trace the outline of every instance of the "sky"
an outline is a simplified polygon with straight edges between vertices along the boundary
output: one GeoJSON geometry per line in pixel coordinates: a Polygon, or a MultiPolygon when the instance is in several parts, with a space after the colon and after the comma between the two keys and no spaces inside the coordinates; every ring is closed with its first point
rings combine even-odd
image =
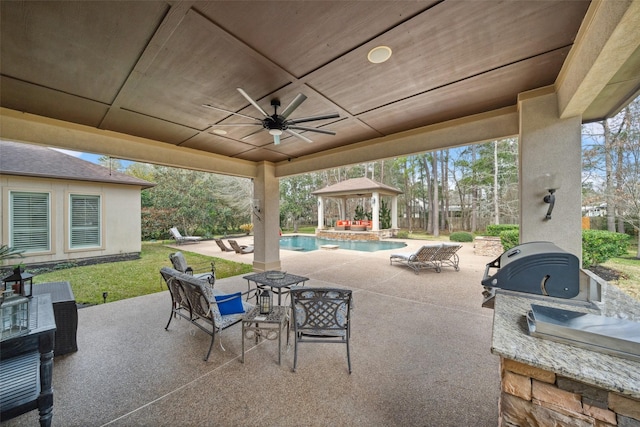
{"type": "MultiPolygon", "coordinates": [[[[52,148],[58,151],[81,159],[87,161],[97,164],[99,164],[99,158],[104,156],[102,155],[87,153],[79,152],[70,150],[57,148],[52,148]]],[[[133,162],[121,160],[121,164],[126,167],[133,162]]]]}

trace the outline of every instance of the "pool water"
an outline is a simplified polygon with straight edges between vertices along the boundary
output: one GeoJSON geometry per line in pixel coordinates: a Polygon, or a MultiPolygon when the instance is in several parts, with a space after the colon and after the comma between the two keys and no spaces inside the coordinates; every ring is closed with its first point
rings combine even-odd
{"type": "Polygon", "coordinates": [[[337,240],[317,238],[313,236],[297,236],[288,236],[280,238],[280,249],[299,251],[312,251],[320,249],[324,245],[338,245],[340,249],[355,250],[357,251],[372,252],[406,247],[406,243],[390,241],[363,241],[337,240]]]}

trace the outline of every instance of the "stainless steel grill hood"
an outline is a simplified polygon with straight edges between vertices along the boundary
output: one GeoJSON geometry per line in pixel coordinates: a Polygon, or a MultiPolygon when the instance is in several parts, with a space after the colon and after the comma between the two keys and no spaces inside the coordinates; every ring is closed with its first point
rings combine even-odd
{"type": "Polygon", "coordinates": [[[495,293],[495,288],[546,296],[561,298],[573,298],[580,292],[579,261],[576,256],[562,249],[550,242],[529,242],[517,246],[505,252],[491,263],[487,264],[482,282],[485,289],[485,301],[482,306],[490,307],[495,293]],[[490,277],[489,273],[491,269],[499,269],[490,277]]]}

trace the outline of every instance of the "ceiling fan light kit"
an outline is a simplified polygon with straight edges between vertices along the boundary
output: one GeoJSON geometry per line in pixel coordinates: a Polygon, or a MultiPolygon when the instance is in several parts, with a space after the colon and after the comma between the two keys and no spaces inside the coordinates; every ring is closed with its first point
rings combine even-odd
{"type": "MultiPolygon", "coordinates": [[[[281,105],[279,100],[274,99],[270,102],[274,110],[274,114],[270,115],[254,100],[241,88],[237,88],[241,95],[263,115],[261,119],[213,106],[205,103],[204,107],[249,119],[255,121],[251,123],[219,124],[213,125],[214,127],[225,126],[250,126],[261,125],[263,129],[273,136],[273,141],[276,146],[280,143],[280,136],[285,132],[297,138],[309,143],[314,142],[309,138],[295,131],[297,130],[332,135],[336,134],[334,131],[306,126],[299,126],[300,123],[339,118],[339,113],[332,113],[296,119],[288,119],[289,116],[308,98],[300,92],[287,107],[279,114],[277,109],[281,105]]],[[[224,135],[226,131],[214,128],[213,133],[224,135]]]]}

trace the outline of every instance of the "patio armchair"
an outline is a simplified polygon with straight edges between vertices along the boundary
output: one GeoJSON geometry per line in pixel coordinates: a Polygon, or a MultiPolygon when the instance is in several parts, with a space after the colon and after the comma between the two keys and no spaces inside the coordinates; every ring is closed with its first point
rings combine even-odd
{"type": "Polygon", "coordinates": [[[177,227],[174,227],[170,229],[170,231],[171,237],[175,240],[178,245],[191,242],[192,243],[196,243],[202,240],[202,237],[198,236],[182,236],[180,232],[178,231],[177,227]]]}
{"type": "Polygon", "coordinates": [[[193,267],[189,266],[182,252],[170,253],[169,257],[174,269],[180,272],[191,275],[202,280],[206,280],[209,284],[214,285],[216,280],[215,271],[215,263],[212,261],[210,264],[210,268],[203,269],[199,269],[196,272],[193,267]]]}
{"type": "Polygon", "coordinates": [[[433,269],[437,272],[440,272],[440,266],[438,262],[433,259],[442,246],[442,244],[438,244],[436,245],[424,245],[415,252],[411,253],[407,252],[391,254],[390,257],[390,263],[392,266],[394,261],[410,268],[414,270],[415,274],[419,274],[420,269],[433,269]]]}
{"type": "Polygon", "coordinates": [[[437,252],[433,258],[433,261],[437,263],[439,268],[438,271],[441,271],[442,267],[447,266],[453,267],[455,271],[459,271],[459,258],[456,252],[463,246],[460,244],[444,243],[440,249],[437,252]]]}
{"type": "Polygon", "coordinates": [[[254,247],[252,246],[239,245],[236,240],[228,240],[228,241],[230,245],[237,254],[246,254],[253,253],[254,251],[254,247]]]}
{"type": "MultiPolygon", "coordinates": [[[[226,295],[215,289],[207,282],[192,276],[164,266],[159,272],[169,288],[171,299],[171,309],[170,318],[164,330],[168,330],[171,320],[178,315],[211,336],[210,345],[204,360],[208,360],[214,344],[216,334],[221,334],[222,331],[239,322],[243,319],[244,313],[252,309],[254,305],[242,299],[243,294],[252,298],[255,294],[255,289],[226,295]]],[[[225,350],[220,339],[220,346],[223,351],[225,350]]]]}
{"type": "Polygon", "coordinates": [[[223,252],[233,252],[234,250],[234,249],[227,247],[222,240],[223,239],[214,239],[214,240],[221,250],[223,252]]]}
{"type": "Polygon", "coordinates": [[[290,290],[295,340],[293,372],[297,369],[298,347],[300,343],[337,343],[346,345],[348,369],[350,375],[352,371],[350,357],[350,349],[349,345],[350,335],[352,300],[352,291],[347,289],[329,288],[320,288],[298,287],[290,290]]]}

